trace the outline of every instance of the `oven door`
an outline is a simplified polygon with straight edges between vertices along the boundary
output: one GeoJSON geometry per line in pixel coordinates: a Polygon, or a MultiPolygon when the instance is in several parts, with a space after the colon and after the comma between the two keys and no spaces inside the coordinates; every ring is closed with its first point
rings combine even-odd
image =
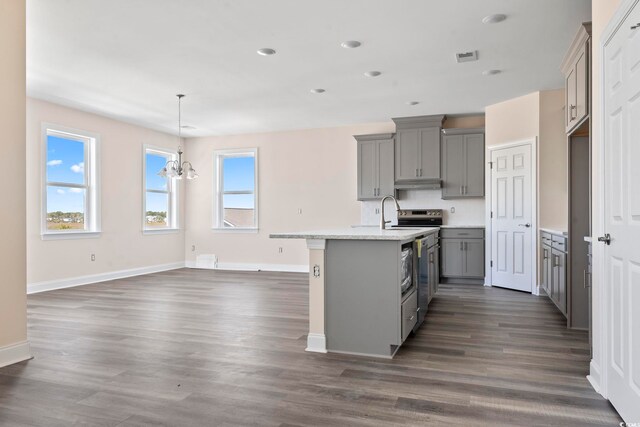
{"type": "Polygon", "coordinates": [[[421,247],[419,251],[417,279],[418,305],[418,317],[417,322],[414,328],[414,332],[420,327],[426,315],[430,296],[429,277],[430,266],[429,264],[428,243],[428,239],[422,239],[420,243],[421,247]]]}

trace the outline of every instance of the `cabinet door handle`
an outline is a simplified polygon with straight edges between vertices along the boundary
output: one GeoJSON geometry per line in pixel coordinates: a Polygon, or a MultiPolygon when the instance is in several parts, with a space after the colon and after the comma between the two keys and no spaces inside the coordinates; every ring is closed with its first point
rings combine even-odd
{"type": "Polygon", "coordinates": [[[577,106],[571,104],[570,107],[570,120],[574,120],[577,116],[577,106]],[[576,116],[573,115],[573,112],[576,111],[576,116]]]}
{"type": "Polygon", "coordinates": [[[631,26],[631,30],[636,30],[634,29],[640,28],[640,23],[636,23],[638,24],[631,26]]]}
{"type": "Polygon", "coordinates": [[[554,255],[554,262],[553,266],[555,267],[559,267],[560,266],[559,259],[560,259],[558,255],[554,255]]]}
{"type": "Polygon", "coordinates": [[[463,192],[463,186],[460,186],[460,193],[462,196],[463,192]]]}
{"type": "Polygon", "coordinates": [[[460,249],[462,252],[463,248],[463,242],[460,242],[460,249]]]}
{"type": "Polygon", "coordinates": [[[418,177],[418,168],[416,168],[415,171],[415,176],[418,177]]]}
{"type": "Polygon", "coordinates": [[[423,175],[421,167],[419,170],[419,176],[422,177],[423,175]]]}
{"type": "Polygon", "coordinates": [[[548,251],[549,250],[545,249],[543,251],[543,259],[548,259],[548,251]]]}
{"type": "Polygon", "coordinates": [[[434,263],[434,255],[432,251],[430,254],[429,252],[429,261],[430,263],[434,263]]]}

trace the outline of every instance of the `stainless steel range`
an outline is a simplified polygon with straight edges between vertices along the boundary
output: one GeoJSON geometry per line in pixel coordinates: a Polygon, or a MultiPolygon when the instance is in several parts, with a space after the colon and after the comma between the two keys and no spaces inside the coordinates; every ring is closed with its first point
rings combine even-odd
{"type": "Polygon", "coordinates": [[[395,227],[399,228],[408,227],[434,227],[443,225],[443,209],[402,209],[398,211],[398,223],[395,227]]]}

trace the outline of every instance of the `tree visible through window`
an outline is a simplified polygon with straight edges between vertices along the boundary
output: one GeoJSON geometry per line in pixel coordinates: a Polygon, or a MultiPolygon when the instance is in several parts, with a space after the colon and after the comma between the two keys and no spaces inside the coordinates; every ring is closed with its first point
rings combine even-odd
{"type": "Polygon", "coordinates": [[[257,228],[257,208],[256,204],[257,184],[256,176],[257,164],[257,153],[255,149],[248,150],[228,150],[215,153],[218,173],[218,195],[217,199],[218,205],[217,228],[235,229],[248,229],[257,228]]]}

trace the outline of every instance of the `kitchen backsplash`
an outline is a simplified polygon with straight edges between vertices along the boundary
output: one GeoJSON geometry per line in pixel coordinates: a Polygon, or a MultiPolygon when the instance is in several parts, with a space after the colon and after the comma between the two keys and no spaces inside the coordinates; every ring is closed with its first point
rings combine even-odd
{"type": "MultiPolygon", "coordinates": [[[[444,213],[444,225],[485,225],[485,198],[441,200],[441,190],[407,190],[400,193],[399,205],[403,209],[443,209],[444,213]],[[455,213],[451,213],[451,207],[455,207],[455,213]]],[[[367,201],[361,203],[361,225],[375,225],[379,224],[380,214],[375,211],[380,208],[380,201],[367,201]]],[[[387,220],[391,220],[394,224],[398,222],[395,208],[392,200],[387,200],[385,214],[387,220]]]]}

